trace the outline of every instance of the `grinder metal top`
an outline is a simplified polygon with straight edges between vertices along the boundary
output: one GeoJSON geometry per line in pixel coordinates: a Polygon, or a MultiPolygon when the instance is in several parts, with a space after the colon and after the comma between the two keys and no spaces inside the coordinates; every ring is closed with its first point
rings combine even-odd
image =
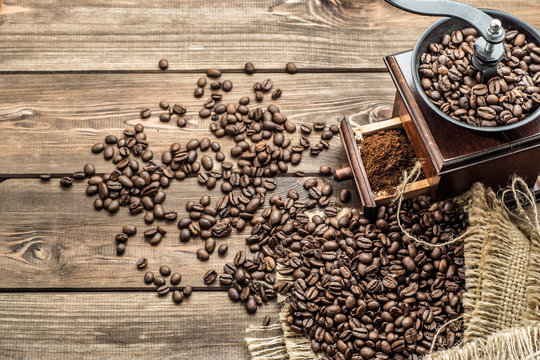
{"type": "Polygon", "coordinates": [[[390,4],[403,10],[421,15],[438,16],[444,16],[461,19],[477,29],[481,36],[474,45],[473,65],[481,72],[486,80],[496,75],[497,65],[503,58],[505,50],[503,44],[505,37],[505,31],[500,20],[493,18],[481,10],[462,3],[446,0],[385,0],[390,4]]]}

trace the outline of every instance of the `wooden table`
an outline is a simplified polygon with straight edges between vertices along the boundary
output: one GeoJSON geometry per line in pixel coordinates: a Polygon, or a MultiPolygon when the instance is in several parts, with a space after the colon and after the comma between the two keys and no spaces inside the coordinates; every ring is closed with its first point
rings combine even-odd
{"type": "MultiPolygon", "coordinates": [[[[142,231],[131,241],[124,256],[115,256],[113,238],[127,221],[144,227],[141,217],[131,218],[124,210],[113,216],[93,211],[92,201],[85,196],[82,182],[65,191],[59,187],[57,179],[45,184],[36,178],[42,173],[52,173],[55,178],[78,170],[88,161],[95,162],[98,172],[110,171],[111,165],[88,151],[91,145],[140,121],[138,112],[142,106],[150,106],[157,114],[159,99],[187,105],[189,124],[183,129],[157,121],[156,116],[144,122],[152,148],[158,153],[169,144],[208,134],[208,122],[197,117],[202,100],[192,98],[195,81],[210,66],[224,70],[224,79],[233,79],[234,89],[226,98],[237,100],[240,94],[250,94],[253,82],[271,78],[284,94],[277,102],[288,118],[298,123],[324,120],[330,125],[346,114],[357,123],[371,122],[390,116],[395,89],[383,66],[382,56],[410,49],[422,30],[434,20],[408,14],[388,6],[381,0],[197,0],[141,1],[77,0],[61,2],[50,0],[4,0],[0,12],[0,294],[0,358],[101,358],[248,359],[243,330],[250,324],[260,324],[267,313],[277,322],[275,303],[263,307],[251,317],[237,304],[231,303],[222,288],[204,286],[201,275],[209,268],[219,269],[244,243],[245,234],[236,234],[225,240],[231,249],[224,260],[214,255],[208,263],[197,262],[194,253],[202,241],[179,244],[174,226],[160,246],[151,248],[142,240],[142,231]],[[142,282],[142,273],[135,268],[135,260],[143,255],[149,257],[151,270],[165,263],[184,274],[183,283],[196,287],[192,297],[178,307],[169,298],[161,299],[142,282]],[[250,77],[241,72],[245,61],[253,61],[258,72],[250,77]],[[286,61],[294,61],[301,71],[293,76],[283,72],[286,61]],[[169,71],[159,71],[157,64],[162,57],[170,61],[169,71]]],[[[472,5],[509,11],[540,29],[540,8],[531,1],[510,0],[466,1],[472,5]]],[[[339,139],[335,138],[326,152],[315,158],[306,157],[301,166],[289,170],[315,174],[322,162],[338,168],[346,161],[339,139]]],[[[197,199],[203,191],[192,177],[180,184],[174,183],[167,192],[167,208],[175,208],[185,216],[184,203],[189,199],[197,199]]],[[[279,194],[300,186],[300,180],[292,176],[279,176],[279,194]]],[[[337,189],[352,186],[348,182],[337,185],[337,189]]]]}

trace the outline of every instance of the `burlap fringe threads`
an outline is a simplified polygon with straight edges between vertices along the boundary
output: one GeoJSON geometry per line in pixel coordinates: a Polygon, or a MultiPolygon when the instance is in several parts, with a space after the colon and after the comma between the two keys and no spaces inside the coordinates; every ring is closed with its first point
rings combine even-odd
{"type": "MultiPolygon", "coordinates": [[[[251,326],[246,329],[246,342],[251,355],[251,360],[309,360],[321,358],[312,351],[309,339],[302,334],[297,333],[291,329],[287,324],[287,317],[290,315],[289,306],[286,302],[286,296],[278,294],[277,301],[277,305],[279,309],[280,324],[266,326],[251,326]],[[269,354],[275,357],[269,357],[269,354]]],[[[289,281],[293,281],[292,277],[280,275],[279,271],[283,266],[278,264],[276,270],[276,282],[289,281]]]]}

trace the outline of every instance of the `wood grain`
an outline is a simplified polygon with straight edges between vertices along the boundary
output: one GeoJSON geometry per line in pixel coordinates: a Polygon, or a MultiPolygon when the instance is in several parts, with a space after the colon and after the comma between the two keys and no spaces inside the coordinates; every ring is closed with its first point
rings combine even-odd
{"type": "MultiPolygon", "coordinates": [[[[145,226],[142,215],[132,217],[126,208],[121,208],[119,212],[112,216],[103,211],[97,213],[93,208],[93,198],[86,197],[84,183],[80,182],[68,189],[61,188],[56,179],[44,184],[37,179],[8,179],[0,184],[0,289],[38,288],[55,289],[133,289],[151,291],[156,289],[152,286],[146,286],[143,281],[144,271],[137,270],[135,263],[141,257],[147,257],[149,262],[147,270],[156,272],[161,264],[169,265],[173,271],[178,271],[184,276],[180,286],[189,285],[200,288],[206,288],[202,280],[203,274],[211,268],[221,273],[224,264],[231,261],[237,251],[246,249],[245,239],[249,234],[249,226],[241,233],[234,231],[231,236],[223,240],[217,240],[218,246],[224,242],[230,247],[226,257],[219,257],[217,253],[212,254],[208,262],[200,262],[195,255],[197,249],[204,247],[204,242],[198,238],[186,243],[179,242],[179,231],[175,224],[156,221],[152,226],[145,226]],[[114,236],[121,231],[123,224],[134,223],[138,228],[138,233],[128,241],[125,254],[120,257],[115,255],[114,236]],[[158,246],[153,247],[143,240],[143,232],[150,227],[163,226],[169,232],[158,246]]],[[[196,183],[196,179],[190,178],[183,181],[174,181],[168,190],[164,206],[168,210],[177,210],[179,217],[188,216],[184,206],[188,200],[198,201],[201,195],[209,192],[214,204],[220,194],[219,190],[208,191],[196,183]]],[[[285,198],[289,189],[296,189],[305,201],[308,197],[302,186],[304,179],[296,177],[278,178],[278,189],[272,192],[285,198]]],[[[335,197],[342,188],[351,188],[351,180],[333,185],[335,197]]],[[[346,205],[358,207],[357,195],[353,194],[353,199],[346,205]]],[[[334,184],[329,176],[325,181],[334,184]]]]}
{"type": "MultiPolygon", "coordinates": [[[[193,94],[198,74],[13,74],[0,76],[0,130],[2,137],[0,144],[0,177],[17,176],[35,176],[41,173],[69,173],[80,169],[88,161],[94,162],[99,172],[110,171],[110,165],[99,156],[91,154],[90,147],[97,142],[102,142],[106,134],[120,135],[123,129],[141,122],[145,125],[150,145],[159,160],[163,151],[174,142],[185,142],[194,137],[208,136],[214,139],[208,128],[210,119],[199,119],[198,112],[206,98],[196,99],[193,94]],[[188,127],[179,129],[174,122],[160,123],[157,116],[164,111],[158,108],[159,100],[165,100],[172,104],[179,102],[187,107],[188,127]],[[153,112],[151,119],[142,121],[139,115],[140,109],[149,106],[153,112]]],[[[376,121],[383,117],[389,117],[395,90],[388,74],[298,74],[294,75],[265,73],[249,76],[242,74],[224,74],[221,79],[231,79],[234,84],[233,91],[224,95],[223,102],[237,102],[240,97],[253,95],[253,82],[273,78],[274,87],[283,89],[283,96],[274,102],[288,118],[299,126],[302,122],[326,121],[328,125],[333,124],[345,115],[358,124],[376,121]]],[[[300,167],[303,171],[316,172],[322,162],[337,168],[344,163],[339,136],[335,136],[331,143],[330,151],[325,151],[317,157],[306,156],[300,167]]],[[[221,142],[226,151],[234,145],[232,141],[222,137],[221,142]]],[[[321,138],[315,131],[310,138],[315,142],[321,138]]],[[[262,104],[267,106],[271,101],[268,94],[262,104]]],[[[250,106],[258,106],[254,100],[250,106]]]]}
{"type": "Polygon", "coordinates": [[[248,315],[240,303],[232,303],[224,292],[194,292],[190,298],[179,305],[172,303],[170,295],[159,299],[155,293],[133,292],[76,293],[0,293],[0,333],[0,351],[2,358],[17,359],[158,359],[211,359],[226,360],[250,358],[244,340],[245,334],[244,329],[251,325],[261,325],[265,314],[270,315],[274,325],[278,320],[277,304],[273,302],[259,308],[256,314],[248,315]]]}
{"type": "MultiPolygon", "coordinates": [[[[64,2],[60,6],[56,0],[4,0],[0,16],[0,46],[2,71],[124,71],[131,70],[158,71],[159,58],[168,58],[171,71],[193,71],[215,66],[225,69],[241,70],[246,61],[252,61],[258,69],[283,71],[286,61],[294,61],[301,71],[322,70],[384,70],[383,56],[411,49],[422,31],[436,19],[410,14],[392,7],[381,0],[301,0],[297,1],[277,0],[180,0],[162,1],[156,0],[138,1],[76,0],[64,2]]],[[[534,1],[516,0],[465,0],[470,5],[508,11],[540,29],[540,7],[534,5],[534,1]]]]}

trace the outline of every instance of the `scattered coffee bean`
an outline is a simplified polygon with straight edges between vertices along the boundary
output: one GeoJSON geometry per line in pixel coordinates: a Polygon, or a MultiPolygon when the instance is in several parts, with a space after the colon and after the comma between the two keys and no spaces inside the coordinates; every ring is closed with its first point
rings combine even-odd
{"type": "Polygon", "coordinates": [[[220,256],[224,256],[227,252],[228,250],[228,246],[225,244],[223,244],[219,246],[217,251],[220,256]]]}
{"type": "Polygon", "coordinates": [[[149,108],[145,108],[140,111],[140,116],[142,119],[146,119],[150,117],[151,116],[151,112],[149,108]]]}
{"type": "Polygon", "coordinates": [[[351,194],[349,190],[347,189],[342,189],[340,192],[339,196],[339,200],[343,203],[347,203],[351,198],[351,194]]]}
{"type": "Polygon", "coordinates": [[[328,176],[332,174],[332,172],[331,168],[327,165],[321,165],[319,170],[319,174],[323,176],[328,176]]]}
{"type": "Polygon", "coordinates": [[[62,177],[60,180],[60,185],[65,188],[71,187],[73,183],[73,178],[71,177],[62,177]]]}
{"type": "Polygon", "coordinates": [[[137,262],[136,265],[138,269],[142,269],[146,268],[147,264],[147,259],[143,257],[144,258],[140,258],[137,262]]]}
{"type": "Polygon", "coordinates": [[[244,67],[244,70],[246,74],[253,74],[255,72],[255,68],[252,62],[247,62],[244,67]]]}
{"type": "Polygon", "coordinates": [[[165,265],[162,265],[159,269],[161,275],[165,277],[169,276],[171,273],[171,271],[169,267],[165,265]]]}
{"type": "Polygon", "coordinates": [[[292,62],[288,62],[286,65],[286,72],[290,74],[295,74],[297,72],[297,68],[295,64],[292,62]]]}
{"type": "Polygon", "coordinates": [[[168,69],[169,63],[168,64],[168,60],[164,59],[161,59],[158,64],[160,69],[163,70],[164,70],[168,69]]]}
{"type": "Polygon", "coordinates": [[[144,276],[144,281],[146,284],[150,284],[154,282],[154,274],[151,272],[146,272],[144,276]]]}
{"type": "Polygon", "coordinates": [[[217,272],[214,270],[209,270],[204,274],[203,279],[205,284],[208,285],[214,283],[217,278],[217,272]]]}
{"type": "Polygon", "coordinates": [[[182,277],[181,274],[177,273],[173,273],[171,276],[170,281],[171,285],[176,286],[174,285],[178,285],[181,281],[182,277]]]}
{"type": "Polygon", "coordinates": [[[219,69],[214,68],[210,68],[208,69],[207,70],[207,76],[212,78],[216,78],[220,77],[222,73],[219,69]]]}
{"type": "Polygon", "coordinates": [[[269,325],[271,320],[270,315],[266,315],[264,318],[262,326],[263,324],[263,326],[267,326],[269,325]]]}
{"type": "Polygon", "coordinates": [[[184,295],[181,291],[177,290],[174,290],[172,296],[172,300],[173,298],[174,303],[178,304],[182,303],[184,299],[184,295]]]}

